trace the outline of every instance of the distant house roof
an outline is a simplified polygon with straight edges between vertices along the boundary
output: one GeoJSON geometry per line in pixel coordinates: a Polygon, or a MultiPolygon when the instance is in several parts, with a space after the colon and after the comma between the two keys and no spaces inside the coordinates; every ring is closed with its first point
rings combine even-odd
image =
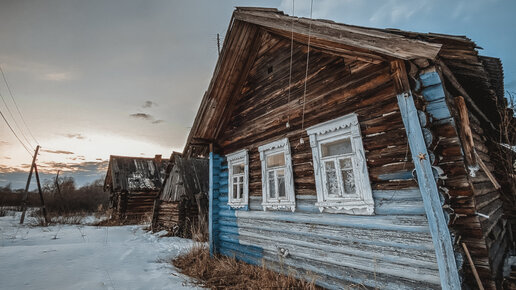
{"type": "Polygon", "coordinates": [[[108,169],[104,185],[104,189],[110,188],[114,191],[159,191],[165,175],[165,171],[168,161],[167,159],[161,159],[161,155],[158,155],[154,158],[148,158],[121,156],[115,156],[111,155],[109,162],[108,169]]]}
{"type": "Polygon", "coordinates": [[[202,100],[184,150],[185,156],[206,155],[205,146],[215,141],[231,117],[232,109],[239,97],[239,92],[260,48],[260,35],[265,32],[306,44],[310,29],[310,46],[327,53],[373,63],[386,62],[396,59],[408,60],[421,59],[428,59],[446,66],[473,100],[475,104],[483,110],[490,122],[497,123],[499,117],[495,100],[503,91],[503,71],[500,60],[495,58],[480,57],[477,50],[479,47],[467,37],[432,33],[419,33],[394,29],[383,29],[362,27],[336,23],[328,20],[300,18],[287,15],[273,8],[237,7],[234,11],[212,79],[202,100]]]}
{"type": "Polygon", "coordinates": [[[177,152],[173,152],[167,170],[161,193],[159,199],[165,201],[178,201],[184,198],[192,198],[197,194],[205,194],[207,195],[209,187],[209,160],[206,158],[191,158],[187,159],[183,158],[181,154],[177,152]]]}

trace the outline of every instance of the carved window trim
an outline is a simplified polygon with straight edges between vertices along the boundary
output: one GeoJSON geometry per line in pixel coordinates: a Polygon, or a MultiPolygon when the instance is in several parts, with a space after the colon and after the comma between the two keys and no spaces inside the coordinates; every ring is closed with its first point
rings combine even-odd
{"type": "Polygon", "coordinates": [[[374,204],[367,166],[357,114],[353,113],[310,127],[306,130],[310,138],[310,145],[312,149],[314,171],[317,195],[317,200],[316,205],[321,212],[343,213],[361,215],[374,215],[374,204]],[[322,161],[321,144],[341,140],[346,138],[350,138],[353,153],[352,158],[353,170],[356,194],[337,198],[328,198],[322,161]]]}
{"type": "Polygon", "coordinates": [[[241,208],[247,208],[249,199],[248,197],[249,179],[249,163],[248,150],[244,149],[239,151],[225,155],[228,163],[228,205],[232,208],[238,209],[241,208]],[[237,165],[242,164],[244,165],[243,182],[243,193],[241,199],[235,199],[233,196],[233,182],[235,175],[233,172],[233,166],[237,165]]]}
{"type": "Polygon", "coordinates": [[[258,147],[260,154],[262,177],[262,205],[264,212],[268,209],[277,210],[290,210],[294,213],[296,204],[295,201],[295,194],[292,167],[292,159],[288,137],[280,140],[263,145],[258,147]],[[281,152],[284,154],[285,162],[285,170],[284,174],[285,182],[285,199],[275,198],[270,198],[267,175],[268,170],[266,161],[268,156],[279,153],[281,152]]]}

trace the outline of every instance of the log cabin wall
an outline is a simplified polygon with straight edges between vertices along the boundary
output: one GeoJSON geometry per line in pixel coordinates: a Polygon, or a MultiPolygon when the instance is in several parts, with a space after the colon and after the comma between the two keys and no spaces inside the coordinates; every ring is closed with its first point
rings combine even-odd
{"type": "Polygon", "coordinates": [[[290,99],[288,93],[290,62],[290,40],[264,32],[256,59],[240,92],[231,117],[216,142],[219,146],[218,153],[210,153],[210,249],[257,265],[264,261],[268,267],[280,271],[289,267],[298,271],[299,275],[306,278],[311,272],[319,285],[329,288],[346,288],[352,284],[391,289],[440,289],[439,270],[420,191],[412,176],[413,164],[390,70],[389,63],[369,63],[327,54],[319,50],[310,50],[304,128],[301,126],[307,47],[296,42],[293,51],[292,81],[290,99]],[[345,115],[357,112],[362,135],[375,204],[375,215],[367,216],[321,213],[315,205],[316,195],[311,150],[306,132],[307,127],[345,115]],[[290,140],[296,199],[296,212],[278,211],[262,211],[261,167],[258,146],[286,137],[290,140]],[[234,210],[227,205],[228,173],[224,155],[244,148],[249,150],[249,210],[234,210]],[[300,138],[304,139],[304,144],[299,143],[300,138]]]}
{"type": "MultiPolygon", "coordinates": [[[[479,217],[480,225],[482,229],[482,237],[485,241],[486,245],[486,250],[489,257],[492,279],[498,282],[501,282],[503,262],[510,242],[510,229],[507,224],[507,220],[503,215],[503,202],[499,193],[482,168],[475,175],[475,177],[470,177],[474,190],[474,194],[476,201],[476,211],[484,216],[479,217]]],[[[487,141],[483,130],[478,119],[469,111],[469,118],[474,140],[475,148],[479,158],[484,162],[490,172],[494,172],[494,166],[490,157],[491,153],[486,145],[487,141]]]]}
{"type": "MultiPolygon", "coordinates": [[[[460,244],[464,242],[468,248],[485,289],[496,289],[496,283],[501,281],[501,267],[506,252],[509,237],[506,228],[506,220],[502,218],[502,201],[498,192],[483,170],[478,166],[473,166],[466,161],[466,155],[470,152],[476,152],[491,171],[493,167],[489,157],[489,152],[485,144],[486,142],[479,120],[468,110],[468,115],[473,138],[474,150],[467,150],[466,145],[468,141],[460,131],[465,129],[461,127],[458,109],[454,101],[457,97],[448,92],[442,82],[443,78],[438,69],[427,62],[421,62],[418,73],[419,89],[417,93],[425,100],[422,106],[429,117],[431,137],[428,142],[433,152],[433,165],[443,170],[441,177],[438,182],[449,214],[449,227],[455,238],[455,248],[458,253],[463,254],[460,244]],[[485,214],[484,218],[476,213],[485,214]]],[[[460,262],[464,275],[464,283],[470,287],[476,288],[475,280],[469,264],[465,262],[460,262]]]]}
{"type": "Polygon", "coordinates": [[[137,222],[149,219],[152,212],[155,197],[159,191],[139,191],[137,192],[123,192],[119,194],[120,199],[119,203],[119,207],[117,209],[119,218],[123,220],[129,221],[133,221],[137,222]]]}

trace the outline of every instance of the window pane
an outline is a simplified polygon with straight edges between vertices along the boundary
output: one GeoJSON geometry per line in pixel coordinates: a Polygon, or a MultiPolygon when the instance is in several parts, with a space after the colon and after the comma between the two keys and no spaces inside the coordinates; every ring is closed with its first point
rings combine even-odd
{"type": "Polygon", "coordinates": [[[340,164],[340,168],[342,169],[347,168],[352,168],[352,159],[350,158],[343,158],[339,160],[340,164]]]}
{"type": "Polygon", "coordinates": [[[285,179],[284,170],[277,170],[277,174],[278,190],[278,197],[280,198],[284,198],[286,197],[285,188],[285,179]]]}
{"type": "Polygon", "coordinates": [[[344,138],[346,139],[343,139],[332,142],[321,144],[322,157],[332,156],[345,154],[348,153],[352,153],[352,151],[351,142],[349,138],[344,138]]]}
{"type": "Polygon", "coordinates": [[[343,159],[339,160],[341,168],[342,179],[344,184],[343,183],[344,193],[347,194],[351,194],[355,193],[355,184],[353,170],[351,166],[346,166],[347,164],[351,165],[351,159],[349,158],[345,158],[347,159],[343,159]]]}
{"type": "Polygon", "coordinates": [[[267,168],[278,167],[276,166],[281,166],[285,165],[285,160],[284,153],[278,153],[268,156],[267,157],[267,168]]]}
{"type": "Polygon", "coordinates": [[[274,171],[268,171],[268,185],[269,197],[272,198],[276,198],[275,180],[274,175],[274,171]]]}
{"type": "Polygon", "coordinates": [[[236,164],[238,165],[233,165],[233,174],[240,174],[244,173],[244,166],[246,165],[242,164],[236,164]]]}
{"type": "Polygon", "coordinates": [[[233,184],[233,192],[232,190],[233,199],[237,199],[238,197],[238,185],[235,181],[233,184]]]}
{"type": "Polygon", "coordinates": [[[326,185],[328,196],[333,197],[340,196],[338,181],[335,166],[335,164],[333,160],[329,161],[324,162],[326,178],[326,185]]]}
{"type": "Polygon", "coordinates": [[[243,184],[241,183],[239,183],[238,189],[238,193],[237,198],[240,199],[242,198],[243,194],[243,184]]]}

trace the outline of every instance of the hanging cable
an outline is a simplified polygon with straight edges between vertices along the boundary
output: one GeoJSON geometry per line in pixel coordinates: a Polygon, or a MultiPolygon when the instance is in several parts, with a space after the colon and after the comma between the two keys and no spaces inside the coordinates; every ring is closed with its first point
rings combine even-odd
{"type": "Polygon", "coordinates": [[[23,116],[15,100],[11,89],[9,85],[4,72],[0,64],[0,71],[7,88],[12,100],[15,105],[16,109],[20,116],[22,121],[25,126],[25,127],[36,144],[39,145],[39,143],[36,139],[32,133],[23,116]]]}
{"type": "Polygon", "coordinates": [[[23,132],[16,119],[12,113],[9,107],[2,94],[0,92],[0,97],[5,106],[7,110],[7,111],[14,122],[14,124],[17,129],[21,134],[21,135],[25,141],[32,150],[34,150],[34,147],[23,132]]]}
{"type": "Polygon", "coordinates": [[[32,154],[30,150],[27,147],[21,140],[11,126],[8,121],[5,117],[1,110],[0,109],[0,114],[7,125],[11,131],[20,143],[28,153],[31,157],[32,155],[32,154]]]}
{"type": "MultiPolygon", "coordinates": [[[[309,65],[310,46],[311,34],[312,18],[313,4],[313,0],[311,0],[310,13],[310,19],[308,32],[307,53],[306,65],[305,76],[304,88],[303,97],[302,118],[302,130],[304,129],[305,109],[306,97],[307,85],[307,81],[309,65]]],[[[302,137],[300,139],[300,144],[304,144],[304,141],[302,137]]]]}
{"type": "Polygon", "coordinates": [[[287,113],[288,117],[286,125],[287,128],[290,128],[290,100],[291,94],[292,74],[293,53],[293,47],[294,43],[293,36],[294,13],[295,12],[294,8],[294,4],[295,0],[292,0],[292,12],[291,33],[291,42],[290,57],[289,78],[288,94],[287,109],[287,113]]]}

